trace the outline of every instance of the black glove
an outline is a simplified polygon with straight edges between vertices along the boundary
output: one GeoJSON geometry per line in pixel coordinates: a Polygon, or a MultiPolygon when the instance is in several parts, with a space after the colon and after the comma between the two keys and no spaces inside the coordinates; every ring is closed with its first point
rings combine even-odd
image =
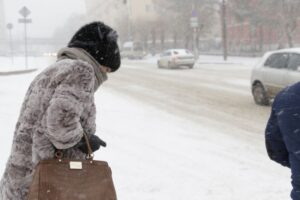
{"type": "MultiPolygon", "coordinates": [[[[89,141],[92,151],[94,152],[100,148],[100,146],[106,147],[106,142],[105,142],[98,137],[99,136],[93,135],[89,135],[91,136],[87,136],[89,137],[89,141]]],[[[85,137],[82,137],[81,141],[77,144],[77,146],[83,153],[88,154],[88,150],[87,145],[85,139],[85,137]]]]}

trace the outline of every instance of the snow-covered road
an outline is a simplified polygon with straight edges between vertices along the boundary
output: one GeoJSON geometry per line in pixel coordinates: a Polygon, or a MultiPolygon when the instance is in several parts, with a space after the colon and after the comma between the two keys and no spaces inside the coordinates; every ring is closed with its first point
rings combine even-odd
{"type": "MultiPolygon", "coordinates": [[[[257,106],[253,102],[250,92],[249,79],[251,68],[239,65],[201,64],[192,70],[169,70],[157,69],[153,64],[131,63],[126,63],[120,71],[115,74],[111,74],[110,79],[96,94],[98,134],[108,143],[108,147],[96,153],[96,158],[106,160],[110,163],[119,199],[124,200],[132,199],[141,200],[275,200],[289,199],[290,187],[290,175],[288,170],[268,160],[264,147],[263,132],[270,108],[257,106]]],[[[29,83],[38,72],[30,74],[11,76],[0,76],[0,112],[1,136],[0,144],[1,150],[0,170],[3,171],[6,159],[9,153],[14,127],[23,98],[29,83]]]]}

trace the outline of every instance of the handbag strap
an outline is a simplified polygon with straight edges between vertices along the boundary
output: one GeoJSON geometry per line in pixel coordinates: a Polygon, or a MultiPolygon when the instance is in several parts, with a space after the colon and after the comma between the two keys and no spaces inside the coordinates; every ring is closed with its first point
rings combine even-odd
{"type": "Polygon", "coordinates": [[[91,160],[93,159],[94,155],[90,144],[89,139],[86,133],[84,132],[83,131],[83,135],[85,139],[88,151],[88,153],[86,157],[86,159],[91,160]]]}
{"type": "MultiPolygon", "coordinates": [[[[83,136],[85,140],[87,146],[88,154],[86,155],[86,159],[89,160],[93,160],[94,155],[90,144],[89,139],[86,133],[84,132],[83,131],[83,136]]],[[[58,159],[62,159],[63,157],[63,151],[60,149],[56,149],[55,147],[55,157],[58,159]]]]}

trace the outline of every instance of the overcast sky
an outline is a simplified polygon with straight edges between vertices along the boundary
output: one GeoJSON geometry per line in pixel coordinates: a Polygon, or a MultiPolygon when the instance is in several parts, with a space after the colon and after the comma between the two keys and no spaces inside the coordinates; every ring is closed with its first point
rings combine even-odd
{"type": "Polygon", "coordinates": [[[86,9],[84,0],[4,0],[5,18],[6,23],[10,22],[13,23],[14,27],[15,34],[21,34],[23,30],[23,23],[22,25],[18,23],[18,19],[23,17],[19,14],[19,10],[25,5],[31,12],[29,16],[32,20],[32,24],[30,24],[28,28],[29,32],[28,34],[32,37],[46,37],[51,36],[56,28],[62,26],[68,17],[74,13],[84,14],[86,9]]]}

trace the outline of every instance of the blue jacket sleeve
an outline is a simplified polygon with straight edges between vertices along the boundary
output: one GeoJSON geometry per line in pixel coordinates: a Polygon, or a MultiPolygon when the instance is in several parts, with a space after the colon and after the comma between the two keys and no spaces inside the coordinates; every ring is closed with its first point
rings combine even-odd
{"type": "Polygon", "coordinates": [[[268,121],[265,132],[265,142],[268,155],[270,159],[284,166],[289,167],[290,167],[288,150],[287,149],[282,137],[282,132],[281,134],[280,128],[278,124],[278,120],[274,109],[272,109],[271,115],[268,121]]]}

